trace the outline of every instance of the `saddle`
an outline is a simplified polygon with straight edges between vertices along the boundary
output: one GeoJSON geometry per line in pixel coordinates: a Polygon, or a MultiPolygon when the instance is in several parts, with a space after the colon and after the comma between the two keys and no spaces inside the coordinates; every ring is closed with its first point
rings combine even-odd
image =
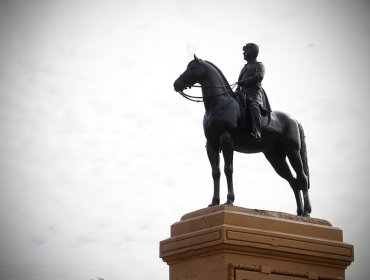
{"type": "MultiPolygon", "coordinates": [[[[282,134],[282,129],[281,124],[278,120],[276,116],[273,112],[265,110],[261,105],[260,109],[261,113],[261,130],[266,130],[279,133],[282,134]]],[[[246,128],[249,130],[250,124],[249,118],[245,115],[245,111],[242,104],[241,100],[240,100],[237,95],[236,99],[239,105],[241,113],[242,113],[242,119],[240,125],[241,127],[246,128]]]]}

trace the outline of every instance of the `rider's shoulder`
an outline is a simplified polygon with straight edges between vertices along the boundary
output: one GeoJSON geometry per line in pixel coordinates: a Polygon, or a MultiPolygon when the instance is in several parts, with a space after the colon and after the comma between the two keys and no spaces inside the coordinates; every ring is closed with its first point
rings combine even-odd
{"type": "Polygon", "coordinates": [[[260,69],[264,71],[265,69],[264,64],[262,62],[258,61],[257,60],[255,67],[256,65],[256,69],[260,69]]]}

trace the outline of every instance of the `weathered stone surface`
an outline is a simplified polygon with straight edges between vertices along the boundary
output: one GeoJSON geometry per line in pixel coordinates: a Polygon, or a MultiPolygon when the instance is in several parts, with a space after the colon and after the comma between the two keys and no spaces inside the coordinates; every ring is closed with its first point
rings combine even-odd
{"type": "Polygon", "coordinates": [[[325,220],[316,218],[306,217],[299,216],[287,213],[281,212],[263,210],[255,209],[244,208],[236,206],[226,205],[218,205],[220,206],[209,207],[198,210],[184,215],[181,219],[182,220],[190,219],[198,216],[205,215],[219,211],[227,210],[231,211],[235,211],[248,214],[261,216],[292,220],[297,221],[315,224],[331,226],[331,223],[325,220]]]}

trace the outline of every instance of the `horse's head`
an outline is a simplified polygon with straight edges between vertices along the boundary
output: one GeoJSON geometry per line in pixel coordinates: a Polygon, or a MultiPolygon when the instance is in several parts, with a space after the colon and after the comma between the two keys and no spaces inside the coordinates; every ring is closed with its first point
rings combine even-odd
{"type": "Polygon", "coordinates": [[[194,58],[188,65],[186,70],[179,77],[174,83],[174,88],[176,92],[182,91],[187,88],[192,86],[196,83],[201,83],[201,81],[205,78],[206,72],[205,68],[201,59],[197,58],[195,54],[194,53],[194,58]]]}

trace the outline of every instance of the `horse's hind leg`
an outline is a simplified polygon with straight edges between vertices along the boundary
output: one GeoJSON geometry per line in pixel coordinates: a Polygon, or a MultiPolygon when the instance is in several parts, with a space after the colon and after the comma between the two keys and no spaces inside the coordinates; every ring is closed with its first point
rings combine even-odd
{"type": "Polygon", "coordinates": [[[287,149],[287,155],[291,164],[291,165],[296,173],[297,177],[297,188],[303,192],[304,204],[304,212],[301,214],[304,216],[309,216],[309,215],[311,211],[311,206],[308,193],[308,178],[305,173],[303,168],[302,159],[298,148],[294,149],[290,148],[291,149],[287,149]]]}
{"type": "Polygon", "coordinates": [[[303,216],[308,216],[309,218],[311,211],[311,205],[309,196],[308,189],[305,189],[301,192],[303,192],[304,206],[304,211],[303,216]]]}
{"type": "Polygon", "coordinates": [[[206,145],[207,153],[211,166],[212,170],[212,174],[214,186],[214,192],[211,204],[208,206],[212,206],[219,205],[220,201],[219,192],[220,194],[220,172],[219,163],[220,159],[219,154],[219,147],[209,141],[208,140],[206,145]]]}
{"type": "Polygon", "coordinates": [[[299,189],[303,190],[308,189],[308,179],[304,171],[299,149],[289,148],[286,151],[289,161],[295,172],[297,176],[297,183],[299,187],[299,189]]]}
{"type": "Polygon", "coordinates": [[[264,152],[264,153],[266,157],[273,167],[276,172],[283,178],[288,181],[294,193],[296,201],[297,207],[297,215],[300,216],[303,214],[303,207],[301,194],[299,188],[297,187],[296,180],[291,172],[288,164],[286,160],[286,156],[283,150],[281,149],[277,149],[273,150],[269,150],[264,152]]]}

